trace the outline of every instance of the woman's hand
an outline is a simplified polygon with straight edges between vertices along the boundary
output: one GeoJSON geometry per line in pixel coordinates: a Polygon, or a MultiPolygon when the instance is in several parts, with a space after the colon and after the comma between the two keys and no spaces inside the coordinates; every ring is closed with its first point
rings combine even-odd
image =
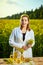
{"type": "Polygon", "coordinates": [[[31,48],[33,46],[30,44],[28,44],[28,48],[31,48]]]}
{"type": "Polygon", "coordinates": [[[26,46],[21,47],[25,50],[27,50],[29,48],[26,46]]]}

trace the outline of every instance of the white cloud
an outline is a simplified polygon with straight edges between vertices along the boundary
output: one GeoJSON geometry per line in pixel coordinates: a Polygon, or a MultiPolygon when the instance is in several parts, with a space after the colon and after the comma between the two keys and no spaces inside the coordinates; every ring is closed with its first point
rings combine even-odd
{"type": "Polygon", "coordinates": [[[19,10],[17,6],[15,6],[11,5],[13,6],[7,5],[0,8],[0,16],[3,17],[9,15],[15,14],[15,13],[19,12],[19,10]],[[16,7],[16,8],[15,9],[15,7],[16,7]]]}
{"type": "Polygon", "coordinates": [[[12,5],[8,3],[8,0],[4,0],[0,1],[0,17],[3,17],[14,14],[23,10],[19,7],[21,6],[15,1],[17,0],[9,0],[10,2],[14,2],[16,4],[12,4],[12,5]]]}
{"type": "Polygon", "coordinates": [[[17,0],[7,0],[7,3],[10,4],[17,4],[17,0]]]}
{"type": "Polygon", "coordinates": [[[0,7],[6,4],[7,0],[0,0],[0,7]]]}

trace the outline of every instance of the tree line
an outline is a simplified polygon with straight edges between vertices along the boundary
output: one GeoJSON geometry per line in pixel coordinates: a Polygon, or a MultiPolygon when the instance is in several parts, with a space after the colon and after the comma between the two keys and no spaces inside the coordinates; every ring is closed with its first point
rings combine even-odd
{"type": "Polygon", "coordinates": [[[25,11],[18,14],[19,13],[16,14],[11,15],[13,16],[8,16],[3,19],[19,19],[22,14],[28,14],[30,17],[30,19],[43,19],[43,5],[41,5],[38,9],[36,8],[33,12],[33,8],[31,11],[25,11]]]}

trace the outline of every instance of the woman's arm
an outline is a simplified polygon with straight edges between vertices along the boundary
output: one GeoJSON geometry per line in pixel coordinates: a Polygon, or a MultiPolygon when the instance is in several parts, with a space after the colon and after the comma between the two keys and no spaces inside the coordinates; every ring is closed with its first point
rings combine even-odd
{"type": "Polygon", "coordinates": [[[33,47],[35,44],[35,39],[33,30],[32,29],[31,35],[31,39],[33,39],[34,40],[32,44],[28,44],[28,46],[24,46],[22,47],[25,51],[26,50],[29,48],[33,47]]]}
{"type": "Polygon", "coordinates": [[[35,44],[35,38],[33,30],[32,30],[31,34],[31,38],[33,41],[33,43],[32,44],[28,44],[28,48],[33,47],[35,44]]]}
{"type": "Polygon", "coordinates": [[[32,48],[35,44],[35,38],[33,30],[32,32],[31,39],[33,39],[33,41],[32,48]]]}
{"type": "Polygon", "coordinates": [[[23,48],[21,47],[25,44],[20,43],[16,43],[15,40],[15,36],[14,38],[15,32],[17,30],[13,30],[9,38],[9,42],[10,46],[14,47],[23,48]]]}

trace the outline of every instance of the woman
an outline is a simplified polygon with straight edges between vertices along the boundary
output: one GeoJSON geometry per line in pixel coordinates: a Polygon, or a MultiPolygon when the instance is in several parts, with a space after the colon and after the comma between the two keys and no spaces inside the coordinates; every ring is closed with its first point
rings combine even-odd
{"type": "Polygon", "coordinates": [[[20,26],[13,29],[13,30],[10,36],[9,40],[9,44],[13,47],[13,51],[15,52],[15,47],[22,48],[26,51],[23,52],[23,56],[26,58],[32,57],[32,47],[34,46],[35,42],[34,33],[32,29],[31,30],[30,25],[29,16],[27,14],[23,14],[22,16],[21,14],[20,22],[20,26]],[[28,46],[26,46],[26,41],[30,40],[28,39],[33,39],[34,40],[33,44],[28,44],[28,46]]]}

